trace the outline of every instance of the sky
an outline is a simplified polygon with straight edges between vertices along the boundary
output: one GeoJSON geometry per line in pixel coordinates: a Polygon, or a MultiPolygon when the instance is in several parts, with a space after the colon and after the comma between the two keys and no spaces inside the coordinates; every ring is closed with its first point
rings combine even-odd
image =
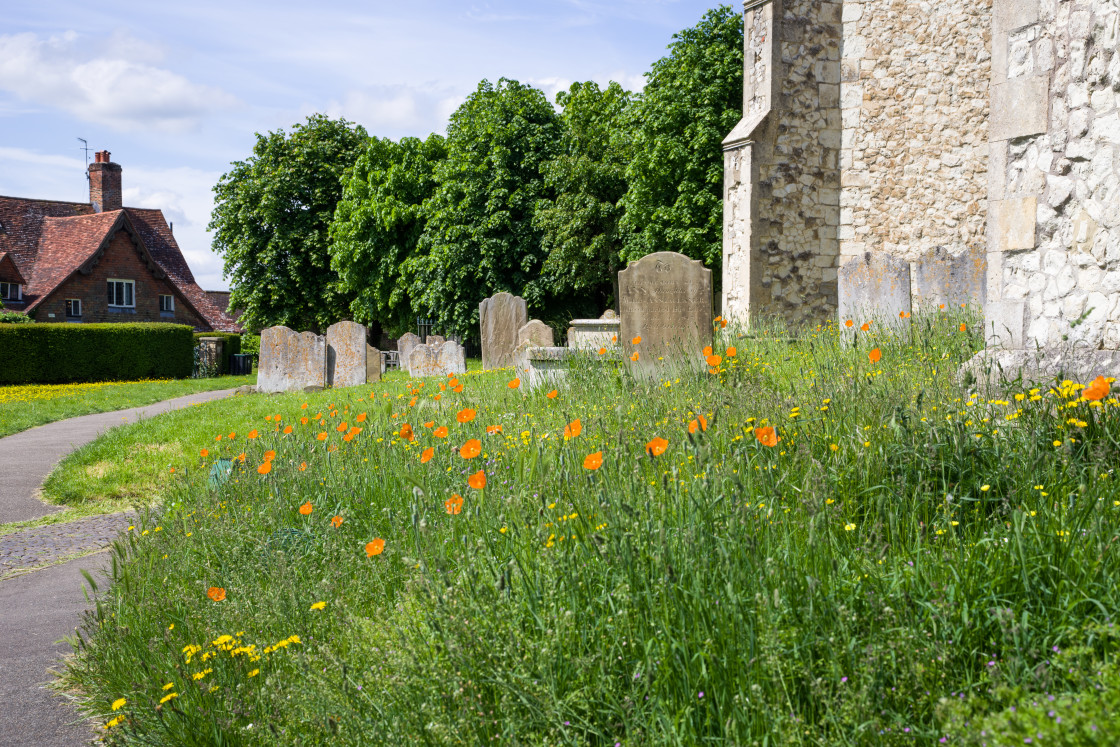
{"type": "Polygon", "coordinates": [[[445,132],[448,117],[484,79],[512,78],[544,90],[549,99],[576,80],[617,81],[630,90],[640,90],[651,63],[664,55],[674,32],[695,25],[716,2],[701,0],[504,0],[478,3],[434,0],[298,3],[282,0],[266,3],[206,0],[187,3],[42,1],[7,4],[0,32],[0,195],[87,202],[86,157],[78,138],[86,138],[90,151],[109,150],[121,166],[125,206],[162,209],[200,285],[206,290],[228,290],[220,256],[212,251],[207,227],[212,207],[212,187],[233,162],[250,157],[256,133],[287,129],[317,111],[359,123],[373,135],[395,138],[445,132]]]}

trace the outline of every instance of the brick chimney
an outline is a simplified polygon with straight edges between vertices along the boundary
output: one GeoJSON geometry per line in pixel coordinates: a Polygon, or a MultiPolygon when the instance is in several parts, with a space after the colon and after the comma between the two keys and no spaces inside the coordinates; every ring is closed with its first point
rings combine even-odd
{"type": "Polygon", "coordinates": [[[90,202],[97,213],[122,209],[121,165],[110,162],[110,152],[102,150],[95,153],[95,162],[89,165],[90,202]]]}

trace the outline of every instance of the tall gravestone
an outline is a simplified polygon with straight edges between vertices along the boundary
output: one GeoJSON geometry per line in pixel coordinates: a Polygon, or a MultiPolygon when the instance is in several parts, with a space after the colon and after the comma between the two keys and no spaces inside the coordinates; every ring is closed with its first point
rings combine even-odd
{"type": "Polygon", "coordinates": [[[911,312],[911,286],[910,267],[907,262],[886,254],[868,252],[852,259],[838,269],[838,308],[840,325],[851,319],[857,325],[874,320],[884,324],[898,325],[904,316],[908,317],[911,312]]]}
{"type": "Polygon", "coordinates": [[[367,382],[367,330],[365,326],[349,321],[342,321],[328,327],[326,335],[327,355],[327,380],[330,385],[336,388],[361,385],[367,382]]]}
{"type": "Polygon", "coordinates": [[[527,307],[524,299],[505,292],[501,292],[479,303],[482,358],[483,370],[513,366],[513,355],[518,343],[517,336],[518,330],[528,322],[527,307]]]}
{"type": "Polygon", "coordinates": [[[296,391],[306,388],[323,388],[327,382],[326,339],[309,331],[299,334],[286,327],[276,326],[262,331],[260,361],[258,368],[258,391],[264,393],[296,391]]]}
{"type": "Polygon", "coordinates": [[[384,362],[382,353],[377,349],[367,344],[366,351],[366,383],[380,382],[384,367],[384,362]]]}
{"type": "Polygon", "coordinates": [[[327,347],[325,338],[310,331],[301,333],[290,339],[294,342],[294,349],[290,355],[291,369],[294,389],[320,389],[325,387],[327,383],[327,347]]]}
{"type": "Polygon", "coordinates": [[[294,331],[284,326],[275,326],[262,330],[261,335],[258,371],[257,392],[268,393],[288,391],[293,388],[288,364],[289,350],[292,346],[291,338],[299,336],[294,331]]]}
{"type": "Polygon", "coordinates": [[[408,371],[411,350],[422,342],[417,335],[410,333],[406,333],[399,338],[397,342],[398,358],[401,369],[408,371]]]}
{"type": "Polygon", "coordinates": [[[631,263],[618,276],[621,317],[619,341],[628,357],[638,354],[637,366],[648,368],[656,366],[660,357],[665,361],[685,360],[696,366],[702,359],[701,350],[712,342],[712,293],[711,270],[703,266],[702,262],[674,252],[656,252],[631,263]],[[636,337],[641,339],[637,346],[632,342],[636,337]]]}
{"type": "Polygon", "coordinates": [[[438,362],[442,375],[453,374],[466,374],[465,348],[457,342],[448,340],[442,343],[438,348],[438,362]]]}
{"type": "Polygon", "coordinates": [[[437,351],[423,343],[410,348],[407,368],[410,375],[415,378],[419,378],[440,375],[437,351]]]}

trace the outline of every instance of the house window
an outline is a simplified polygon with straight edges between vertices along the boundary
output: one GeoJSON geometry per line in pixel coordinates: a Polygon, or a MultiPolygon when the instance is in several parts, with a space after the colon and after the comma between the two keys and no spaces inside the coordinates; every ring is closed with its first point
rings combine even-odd
{"type": "Polygon", "coordinates": [[[135,308],[134,291],[134,281],[130,280],[125,280],[109,279],[107,283],[108,293],[108,305],[111,307],[135,308]]]}
{"type": "Polygon", "coordinates": [[[21,284],[5,282],[0,282],[0,299],[14,301],[22,299],[22,289],[21,284]]]}
{"type": "Polygon", "coordinates": [[[159,295],[159,311],[165,313],[174,312],[175,308],[174,301],[174,297],[171,295],[159,295]]]}
{"type": "Polygon", "coordinates": [[[80,299],[66,299],[66,318],[80,318],[82,315],[82,304],[80,299]]]}

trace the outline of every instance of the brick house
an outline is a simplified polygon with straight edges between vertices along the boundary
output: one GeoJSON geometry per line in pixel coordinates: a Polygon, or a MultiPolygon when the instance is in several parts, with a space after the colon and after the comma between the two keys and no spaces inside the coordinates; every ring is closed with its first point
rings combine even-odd
{"type": "Polygon", "coordinates": [[[161,210],[122,207],[121,166],[110,161],[109,151],[100,151],[89,168],[90,202],[79,203],[0,196],[0,298],[5,308],[27,312],[40,322],[169,322],[190,325],[198,331],[241,331],[239,325],[216,305],[197,284],[161,210]]]}

